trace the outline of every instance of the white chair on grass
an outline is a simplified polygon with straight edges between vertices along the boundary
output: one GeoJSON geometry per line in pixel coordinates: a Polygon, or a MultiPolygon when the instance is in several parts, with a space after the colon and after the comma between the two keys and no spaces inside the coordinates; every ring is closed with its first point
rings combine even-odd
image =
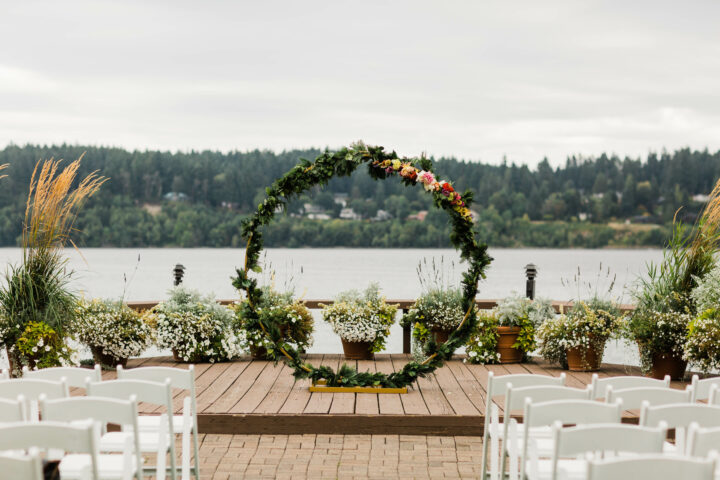
{"type": "Polygon", "coordinates": [[[692,396],[692,387],[688,386],[685,390],[680,390],[669,388],[645,387],[629,388],[616,390],[609,386],[606,391],[606,402],[611,403],[618,399],[622,399],[623,405],[626,410],[640,409],[644,401],[653,406],[680,403],[690,403],[692,396]]]}
{"type": "Polygon", "coordinates": [[[720,406],[691,403],[660,405],[652,406],[647,403],[642,404],[639,425],[654,427],[664,422],[670,428],[675,430],[675,444],[665,443],[664,453],[686,454],[686,446],[687,432],[690,425],[696,423],[705,427],[720,427],[720,406]]]}
{"type": "MultiPolygon", "coordinates": [[[[504,431],[499,421],[499,407],[493,401],[504,398],[508,384],[512,384],[517,388],[533,386],[561,386],[565,384],[566,376],[564,372],[558,377],[530,374],[514,374],[495,377],[493,372],[488,372],[485,403],[485,413],[483,435],[483,446],[481,466],[482,480],[486,478],[488,470],[488,452],[492,444],[495,448],[492,458],[493,462],[497,462],[499,449],[499,441],[504,439],[504,431]]],[[[497,470],[497,464],[493,465],[497,470]]]]}
{"type": "Polygon", "coordinates": [[[590,459],[588,466],[588,480],[618,480],[622,479],[649,480],[712,480],[714,476],[715,458],[702,459],[674,457],[654,454],[656,455],[641,455],[630,457],[623,457],[600,460],[590,459]]]}
{"type": "MultiPolygon", "coordinates": [[[[164,462],[167,451],[168,436],[166,432],[165,436],[151,435],[142,444],[137,422],[137,403],[133,395],[129,400],[114,399],[95,397],[73,397],[65,399],[50,400],[40,399],[40,410],[44,421],[73,422],[88,420],[101,423],[101,437],[98,444],[98,452],[124,452],[128,436],[132,441],[132,449],[134,456],[131,463],[137,479],[142,480],[143,476],[143,465],[142,452],[157,453],[158,462],[164,462]],[[107,432],[107,423],[119,425],[124,429],[119,432],[107,432]]],[[[164,467],[159,475],[164,478],[164,467]]]]}
{"type": "Polygon", "coordinates": [[[587,462],[584,456],[589,452],[612,456],[627,453],[637,454],[662,453],[662,446],[667,434],[667,429],[662,427],[653,428],[617,423],[595,424],[586,424],[563,428],[562,421],[556,421],[553,426],[553,451],[550,459],[540,459],[532,445],[529,449],[526,471],[526,479],[531,480],[584,480],[587,476],[587,462]]]}
{"type": "Polygon", "coordinates": [[[593,373],[591,382],[592,390],[592,399],[605,398],[607,388],[611,386],[614,390],[645,387],[670,388],[671,377],[667,374],[662,380],[640,376],[623,376],[600,378],[597,373],[593,373]]]}
{"type": "MultiPolygon", "coordinates": [[[[134,395],[138,401],[166,407],[167,417],[171,418],[173,414],[171,380],[167,377],[164,383],[141,380],[113,380],[87,384],[87,393],[89,397],[100,397],[120,399],[128,399],[134,395]]],[[[170,458],[170,466],[169,470],[171,479],[176,480],[177,476],[176,456],[173,425],[172,421],[166,421],[167,425],[169,441],[168,449],[170,458]]],[[[189,418],[190,412],[190,400],[186,398],[184,402],[184,414],[188,417],[184,424],[188,428],[190,424],[189,418]]],[[[153,471],[153,467],[146,467],[143,471],[153,471]]],[[[183,459],[183,464],[190,464],[183,459]]],[[[158,465],[155,469],[159,469],[163,466],[158,465]]]]}
{"type": "MultiPolygon", "coordinates": [[[[559,400],[536,403],[531,397],[526,397],[523,418],[524,429],[522,435],[509,434],[507,451],[510,456],[510,478],[516,478],[518,460],[520,464],[521,478],[526,479],[525,474],[530,466],[536,475],[539,471],[534,464],[528,465],[528,450],[533,449],[533,458],[550,457],[554,449],[554,441],[552,435],[550,437],[532,438],[531,431],[540,427],[552,428],[557,421],[564,425],[595,424],[620,424],[623,409],[621,402],[610,404],[587,400],[559,400]]],[[[514,430],[517,423],[513,418],[510,429],[514,430]]]]}
{"type": "Polygon", "coordinates": [[[2,472],[2,478],[29,480],[44,480],[44,476],[41,459],[38,450],[34,447],[29,449],[28,454],[24,455],[0,455],[0,472],[2,472]]]}
{"type": "MultiPolygon", "coordinates": [[[[491,478],[496,479],[500,471],[504,472],[511,442],[508,437],[512,411],[525,410],[526,399],[532,402],[547,402],[557,400],[589,400],[591,391],[589,385],[585,390],[561,386],[535,386],[519,388],[515,388],[512,384],[508,384],[506,390],[503,420],[503,443],[500,453],[501,462],[499,471],[495,465],[491,465],[491,478]]],[[[552,431],[550,426],[533,427],[529,433],[527,438],[551,438],[552,431]]],[[[525,436],[526,425],[520,425],[516,423],[514,430],[518,436],[525,436]]],[[[491,445],[491,453],[497,449],[497,445],[491,445]]]]}
{"type": "MultiPolygon", "coordinates": [[[[199,462],[199,449],[195,379],[195,365],[189,365],[188,369],[164,367],[142,367],[130,369],[125,369],[121,366],[117,367],[117,379],[140,380],[162,382],[170,377],[172,389],[187,390],[191,405],[190,430],[192,437],[194,463],[192,467],[192,472],[196,480],[200,479],[199,462]]],[[[175,415],[171,417],[175,434],[183,433],[182,440],[182,462],[183,478],[187,478],[186,470],[189,466],[184,464],[190,460],[190,439],[184,434],[187,430],[186,420],[188,416],[184,415],[175,415]]],[[[140,416],[139,422],[141,431],[158,431],[158,416],[140,416]]],[[[186,408],[182,407],[185,414],[186,408]]]]}
{"type": "Polygon", "coordinates": [[[102,379],[101,365],[96,364],[93,369],[74,367],[57,367],[34,370],[30,370],[27,366],[23,367],[23,379],[40,379],[54,381],[59,381],[64,378],[69,387],[85,388],[86,384],[86,379],[89,378],[93,382],[100,382],[102,379]]]}
{"type": "Polygon", "coordinates": [[[0,381],[0,398],[14,400],[21,395],[25,398],[26,404],[27,419],[30,421],[38,421],[38,400],[40,395],[44,395],[49,399],[65,398],[69,396],[69,392],[67,384],[64,379],[57,381],[34,379],[12,379],[8,380],[0,381]]]}
{"type": "Polygon", "coordinates": [[[60,458],[59,472],[62,480],[83,480],[88,477],[94,480],[131,480],[133,475],[132,464],[132,440],[128,438],[126,448],[122,455],[98,455],[99,424],[89,421],[79,422],[73,425],[66,423],[44,421],[35,423],[19,423],[0,426],[0,451],[7,450],[27,449],[33,447],[43,450],[60,450],[66,453],[60,458]]]}
{"type": "Polygon", "coordinates": [[[19,395],[16,400],[4,399],[0,399],[0,424],[7,423],[23,422],[28,420],[27,415],[27,403],[23,395],[19,395]]]}

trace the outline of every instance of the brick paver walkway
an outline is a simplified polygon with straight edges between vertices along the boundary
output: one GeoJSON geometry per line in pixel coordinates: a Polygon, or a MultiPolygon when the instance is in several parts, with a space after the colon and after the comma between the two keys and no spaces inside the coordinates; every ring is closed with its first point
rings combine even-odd
{"type": "Polygon", "coordinates": [[[201,435],[201,472],[203,479],[214,480],[269,478],[288,479],[356,479],[417,478],[479,478],[482,437],[457,437],[382,435],[212,435],[201,435]]]}

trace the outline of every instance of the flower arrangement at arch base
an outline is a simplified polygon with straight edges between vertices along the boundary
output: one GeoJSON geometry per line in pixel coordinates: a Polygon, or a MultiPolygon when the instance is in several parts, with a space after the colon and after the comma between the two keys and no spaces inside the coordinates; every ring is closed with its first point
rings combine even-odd
{"type": "Polygon", "coordinates": [[[469,207],[472,201],[472,194],[469,190],[459,195],[448,181],[438,181],[432,170],[432,162],[425,158],[401,158],[394,152],[385,152],[383,147],[366,145],[358,143],[334,152],[326,151],[312,162],[303,160],[266,189],[266,197],[252,216],[243,223],[243,236],[248,240],[244,267],[237,270],[233,283],[236,288],[245,292],[247,301],[243,303],[241,315],[247,330],[262,332],[269,342],[268,356],[276,360],[283,358],[292,369],[296,378],[309,378],[314,383],[324,382],[329,386],[401,388],[410,385],[419,377],[425,376],[442,366],[457,348],[465,344],[476,323],[474,303],[479,281],[491,259],[487,254],[487,246],[476,242],[469,207]],[[461,259],[469,264],[462,281],[464,318],[445,343],[440,344],[432,340],[425,345],[424,360],[410,362],[398,371],[388,375],[377,372],[359,372],[345,365],[336,372],[328,366],[316,367],[304,361],[299,351],[290,343],[283,339],[281,325],[272,321],[261,321],[256,307],[261,304],[263,293],[256,279],[250,276],[250,271],[260,272],[258,261],[263,246],[261,228],[271,222],[276,212],[284,208],[288,200],[316,186],[325,184],[334,176],[349,176],[362,164],[367,164],[370,176],[377,180],[397,176],[409,187],[419,184],[431,195],[435,206],[442,209],[449,215],[452,227],[451,242],[460,252],[461,259]]]}

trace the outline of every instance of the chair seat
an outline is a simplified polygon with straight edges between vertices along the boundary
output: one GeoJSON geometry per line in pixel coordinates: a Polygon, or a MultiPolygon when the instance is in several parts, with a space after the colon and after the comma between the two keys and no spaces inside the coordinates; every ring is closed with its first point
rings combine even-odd
{"type": "MultiPolygon", "coordinates": [[[[102,436],[100,440],[99,449],[102,452],[121,452],[125,447],[126,438],[133,435],[126,432],[109,432],[102,436]]],[[[147,432],[140,432],[139,437],[140,449],[142,453],[153,453],[157,452],[160,437],[157,433],[147,432]]],[[[169,435],[165,445],[169,445],[170,440],[169,435]]]]}
{"type": "MultiPolygon", "coordinates": [[[[587,461],[579,459],[559,459],[558,464],[559,477],[568,480],[583,480],[587,478],[587,461]],[[564,471],[564,476],[559,473],[564,471]]],[[[537,469],[533,474],[532,469],[531,461],[526,461],[526,476],[528,480],[550,480],[552,472],[552,461],[548,459],[539,459],[536,465],[537,469]]]]}
{"type": "MultiPolygon", "coordinates": [[[[535,444],[535,451],[539,457],[548,457],[552,455],[554,448],[554,438],[537,437],[531,436],[531,441],[530,445],[535,444]]],[[[523,449],[523,438],[518,438],[517,441],[518,456],[523,449]]]]}
{"type": "MultiPolygon", "coordinates": [[[[139,431],[157,431],[160,423],[160,415],[140,415],[138,418],[139,431]]],[[[183,415],[174,415],[172,418],[173,431],[176,435],[182,433],[183,429],[183,415]]],[[[192,431],[192,423],[191,427],[190,431],[192,431]]]]}
{"type": "MultiPolygon", "coordinates": [[[[90,455],[84,454],[70,454],[63,457],[59,466],[60,475],[63,480],[68,479],[81,479],[84,472],[91,471],[91,459],[90,455]]],[[[123,455],[98,455],[98,467],[100,478],[97,480],[107,480],[122,479],[124,471],[123,455]]],[[[131,459],[131,468],[133,472],[137,469],[137,464],[133,455],[131,459]]]]}

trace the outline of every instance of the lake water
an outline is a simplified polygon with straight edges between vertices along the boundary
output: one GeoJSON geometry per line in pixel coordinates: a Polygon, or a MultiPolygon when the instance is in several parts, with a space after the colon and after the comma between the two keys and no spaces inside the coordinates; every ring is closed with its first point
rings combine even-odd
{"type": "MultiPolygon", "coordinates": [[[[280,290],[290,285],[298,296],[307,299],[328,299],[347,289],[362,289],[372,282],[378,282],[385,296],[390,299],[413,299],[422,292],[416,269],[420,260],[444,265],[446,282],[458,285],[463,269],[458,254],[451,249],[267,249],[264,258],[266,270],[260,277],[263,283],[273,282],[280,290]]],[[[230,281],[236,268],[244,263],[244,249],[84,249],[80,252],[67,249],[68,266],[76,272],[71,286],[88,297],[124,298],[128,300],[164,300],[173,281],[172,270],[178,262],[186,267],[184,285],[223,299],[239,298],[230,281]]],[[[525,294],[525,265],[532,263],[537,266],[536,295],[558,300],[588,297],[593,291],[606,292],[615,279],[611,297],[620,302],[631,303],[630,291],[638,276],[644,273],[648,262],[658,262],[663,252],[657,249],[607,250],[558,249],[492,249],[488,252],[494,259],[487,271],[487,278],[481,283],[478,298],[498,299],[515,292],[525,294]]],[[[339,340],[317,314],[315,340],[311,352],[340,353],[342,349],[339,340]]],[[[637,364],[637,353],[621,344],[607,346],[605,362],[637,364]]],[[[15,248],[0,248],[0,270],[21,260],[21,250],[15,248]]],[[[388,341],[387,352],[402,352],[402,329],[396,325],[388,341]]]]}

